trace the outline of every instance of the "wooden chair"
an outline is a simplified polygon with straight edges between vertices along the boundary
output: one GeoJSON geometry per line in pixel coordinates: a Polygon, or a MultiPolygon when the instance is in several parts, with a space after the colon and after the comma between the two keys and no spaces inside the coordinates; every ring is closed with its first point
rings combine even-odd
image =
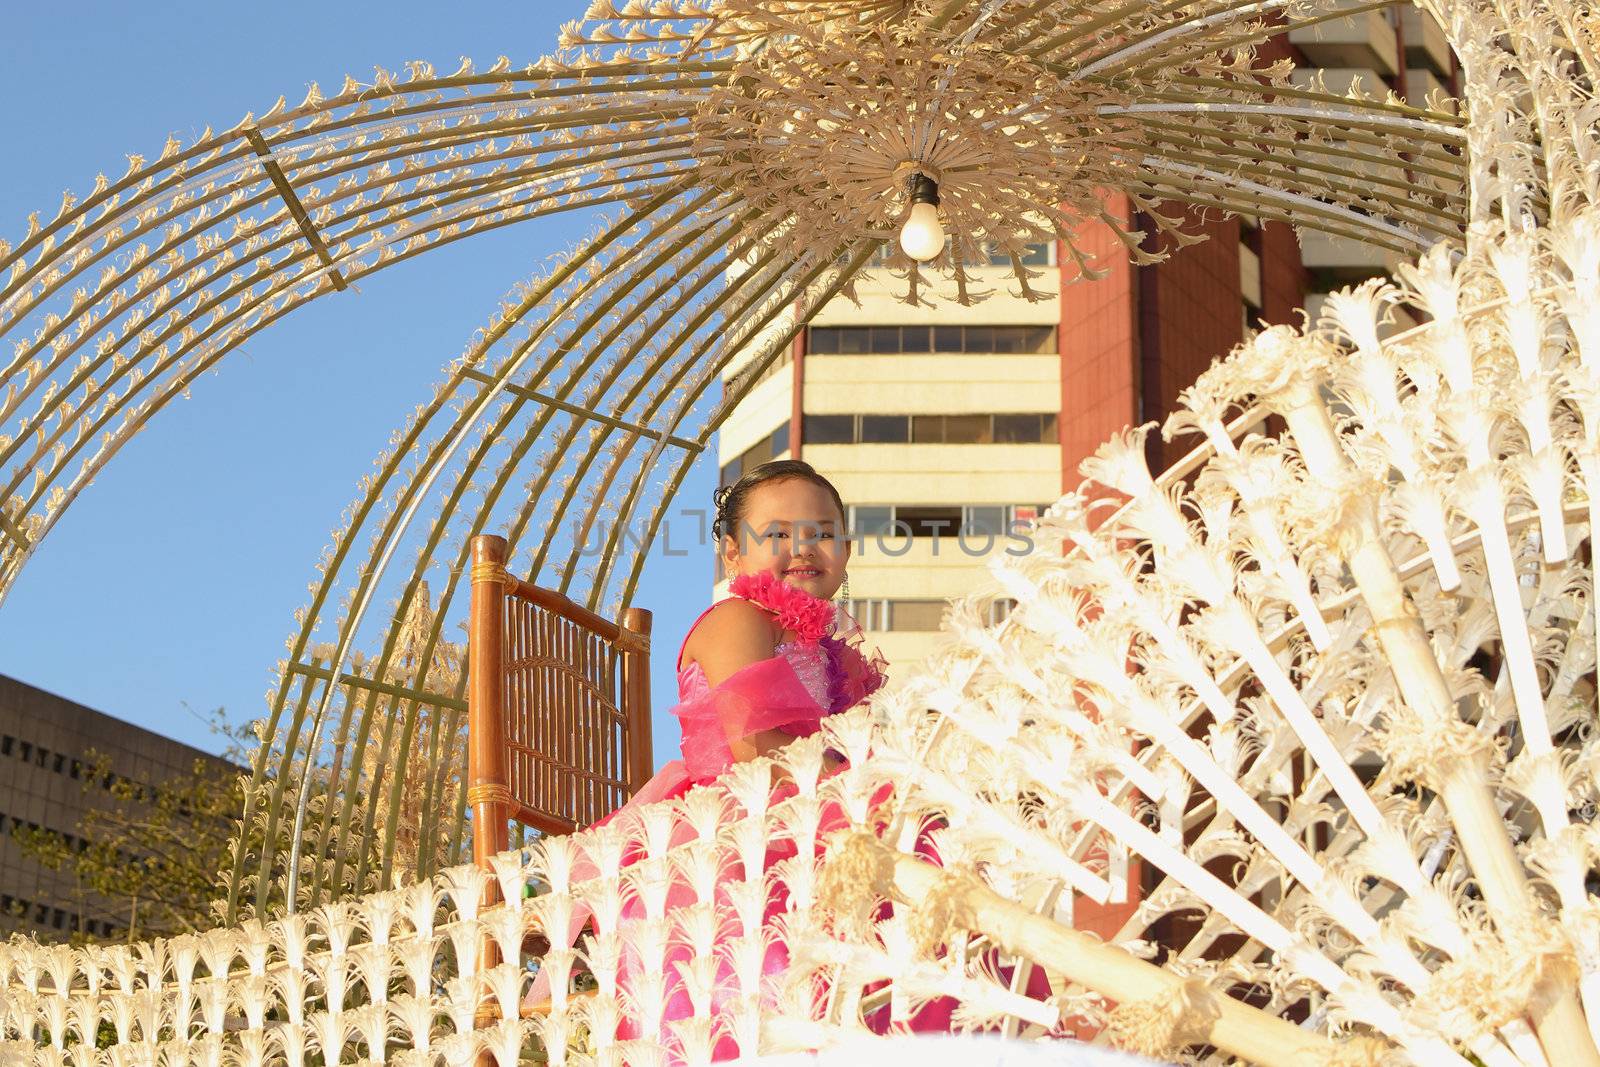
{"type": "MultiPolygon", "coordinates": [[[[474,537],[468,659],[468,802],[473,814],[473,857],[478,866],[491,870],[490,857],[509,848],[508,822],[514,820],[549,834],[566,834],[615,810],[643,785],[652,773],[649,668],[651,612],[636,607],[626,610],[619,626],[555,592],[520,581],[506,571],[507,542],[499,536],[474,537]]],[[[486,991],[474,1019],[479,1027],[492,1025],[498,1013],[486,991]]],[[[500,963],[499,945],[486,935],[480,960],[485,969],[500,963]]],[[[497,904],[501,896],[497,881],[489,881],[482,904],[497,904]]],[[[493,1057],[485,1052],[476,1057],[477,1067],[493,1067],[493,1057]]]]}
{"type": "Polygon", "coordinates": [[[589,824],[620,807],[652,774],[649,674],[650,611],[627,608],[619,626],[555,592],[520,581],[505,571],[506,543],[500,536],[482,535],[473,539],[472,592],[469,629],[468,801],[473,813],[473,860],[487,869],[490,857],[509,847],[508,822],[514,820],[548,834],[563,834],[589,824]]]}

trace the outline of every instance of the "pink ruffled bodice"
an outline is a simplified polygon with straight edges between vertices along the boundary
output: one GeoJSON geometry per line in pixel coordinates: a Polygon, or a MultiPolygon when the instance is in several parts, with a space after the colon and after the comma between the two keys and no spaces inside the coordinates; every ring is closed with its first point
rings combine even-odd
{"type": "Polygon", "coordinates": [[[883,660],[874,652],[863,652],[859,629],[841,608],[831,632],[815,638],[778,643],[772,656],[739,669],[717,686],[710,686],[698,661],[678,664],[679,702],[672,710],[680,722],[684,768],[689,779],[696,783],[710,782],[734,762],[727,739],[773,729],[798,737],[816,733],[824,717],[854,707],[884,683],[883,660]]]}

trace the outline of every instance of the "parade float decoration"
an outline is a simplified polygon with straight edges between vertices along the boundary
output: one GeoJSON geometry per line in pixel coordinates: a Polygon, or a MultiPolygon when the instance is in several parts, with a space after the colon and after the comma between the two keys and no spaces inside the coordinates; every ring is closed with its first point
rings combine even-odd
{"type": "Polygon", "coordinates": [[[1594,15],[1570,3],[1428,3],[1461,62],[1459,109],[1296,88],[1260,51],[1275,34],[1368,11],[1373,5],[921,0],[599,4],[550,60],[440,76],[424,66],[271,111],[106,179],[1,253],[0,328],[14,344],[0,399],[0,591],[118,447],[244,339],[306,302],[442,243],[543,212],[612,205],[606,227],[512,296],[399,433],[333,541],[273,692],[221,926],[170,940],[83,949],[18,940],[0,948],[4,1054],[27,1063],[515,1062],[530,1050],[552,1063],[702,1062],[726,1039],[748,1054],[822,1047],[953,997],[955,1026],[1048,1041],[1069,1030],[1155,1057],[1206,1062],[1600,1064],[1592,487],[1600,476],[1600,235],[1594,15]],[[1074,235],[1107,226],[1140,258],[1189,241],[1185,218],[1215,208],[1385,246],[1399,258],[1392,278],[1337,293],[1306,328],[1274,327],[1221,354],[1163,426],[1135,428],[1107,443],[1031,531],[1039,551],[995,561],[987,587],[951,604],[939,652],[824,731],[623,824],[525,842],[482,867],[461,863],[468,825],[454,750],[465,676],[393,667],[402,638],[425,665],[459,599],[470,537],[492,526],[523,553],[515,568],[613,614],[631,601],[645,547],[619,541],[586,568],[576,545],[551,553],[559,524],[619,531],[639,516],[651,531],[720,422],[820,305],[847,291],[878,248],[907,296],[982,300],[961,263],[978,243],[1010,253],[1015,291],[1034,295],[1020,249],[1047,238],[1092,275],[1074,235]],[[1105,940],[1073,928],[1078,908],[1137,898],[1124,927],[1105,940]],[[1149,470],[1142,438],[1155,431],[1194,446],[1171,470],[1149,470]],[[765,945],[781,935],[792,957],[781,988],[759,986],[765,945]],[[689,989],[694,1016],[659,1026],[667,981],[689,989]],[[552,1003],[524,1013],[531,963],[555,976],[552,1003]],[[1106,190],[1126,196],[1154,233],[1106,210],[1106,190]],[[397,831],[417,796],[424,822],[407,852],[397,831]],[[576,943],[559,936],[580,904],[595,922],[576,943]],[[925,259],[929,205],[951,244],[925,259]],[[617,982],[626,954],[662,987],[617,982]],[[776,930],[761,914],[774,884],[788,901],[776,930]],[[643,900],[647,921],[619,924],[623,898],[643,900]],[[745,362],[721,398],[707,391],[736,357],[745,362]],[[823,774],[825,744],[849,757],[844,772],[823,774]],[[688,947],[678,975],[651,967],[688,947]],[[989,600],[1017,605],[991,624],[989,600]]]}

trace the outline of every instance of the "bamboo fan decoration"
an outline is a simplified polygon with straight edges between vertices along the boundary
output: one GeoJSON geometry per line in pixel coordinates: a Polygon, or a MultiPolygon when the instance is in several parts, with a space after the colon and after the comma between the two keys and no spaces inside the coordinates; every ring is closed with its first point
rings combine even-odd
{"type": "MultiPolygon", "coordinates": [[[[995,566],[993,593],[1019,600],[1007,625],[983,628],[977,600],[954,611],[948,660],[891,701],[896,713],[865,766],[901,792],[907,817],[946,816],[939,848],[990,877],[936,876],[864,834],[846,857],[868,875],[838,881],[841,915],[881,893],[948,916],[1115,1003],[1073,1002],[1123,1045],[1159,1056],[1195,1055],[1196,1045],[1270,1064],[1312,1054],[1258,1023],[1247,1041],[1224,1040],[1222,1010],[1246,998],[1343,1042],[1320,1062],[1593,1063],[1600,1006],[1600,901],[1595,896],[1595,619],[1590,549],[1600,353],[1560,309],[1588,308],[1600,259],[1600,217],[1587,209],[1556,230],[1486,239],[1461,262],[1444,246],[1402,271],[1398,285],[1371,283],[1333,297],[1316,332],[1270,329],[1201,376],[1163,432],[1204,435],[1194,462],[1159,480],[1144,465],[1143,428],[1111,442],[1083,466],[1092,483],[1054,506],[1034,534],[1066,553],[1039,552],[995,566]],[[1137,855],[1162,875],[1121,934],[1131,956],[1154,953],[1163,970],[1113,988],[1097,946],[1064,946],[1052,962],[1006,907],[1068,885],[1081,897],[1103,895],[1106,870],[1082,864],[1095,838],[1137,855]],[[1403,300],[1429,315],[1427,325],[1380,342],[1389,307],[1403,300]],[[1269,415],[1284,420],[1279,437],[1259,432],[1269,415]]],[[[857,982],[906,971],[889,935],[876,952],[816,953],[857,982]]]]}

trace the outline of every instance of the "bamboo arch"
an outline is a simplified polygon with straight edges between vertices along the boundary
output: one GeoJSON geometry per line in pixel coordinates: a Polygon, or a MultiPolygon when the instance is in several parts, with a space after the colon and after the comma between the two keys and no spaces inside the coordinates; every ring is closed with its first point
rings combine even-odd
{"type": "MultiPolygon", "coordinates": [[[[1072,235],[1083,218],[1103,218],[1143,257],[1129,221],[1105,217],[1097,191],[1120,188],[1157,223],[1169,247],[1190,239],[1175,208],[1244,211],[1409,253],[1462,236],[1472,211],[1465,176],[1471,132],[1455,114],[1289,86],[1285,69],[1258,63],[1253,50],[1273,34],[1380,6],[1208,1],[1197,4],[668,2],[594,6],[589,23],[569,28],[559,57],[440,75],[425,63],[287,105],[130,165],[1,251],[0,332],[13,341],[0,400],[0,597],[60,516],[127,440],[247,338],[311,300],[445,243],[551,212],[605,208],[610,221],[555,269],[517,289],[390,441],[335,534],[293,633],[264,729],[228,899],[230,916],[288,898],[303,906],[441,867],[459,856],[464,805],[450,782],[464,683],[444,627],[459,614],[466,547],[473,534],[497,528],[523,553],[519,569],[609,614],[629,605],[651,540],[676,489],[725,416],[816,307],[848,288],[903,209],[902,178],[909,158],[939,172],[958,254],[981,240],[1014,254],[1012,283],[1034,297],[1019,253],[1030,240],[1059,239],[1082,266],[1072,235]],[[864,106],[860,85],[891,85],[905,107],[864,106]],[[707,390],[736,359],[746,368],[717,399],[707,390]],[[419,767],[396,773],[395,752],[425,752],[419,767]],[[584,565],[590,536],[601,538],[598,561],[584,565]]],[[[911,299],[933,285],[979,300],[957,257],[931,271],[895,261],[911,299]]]]}

